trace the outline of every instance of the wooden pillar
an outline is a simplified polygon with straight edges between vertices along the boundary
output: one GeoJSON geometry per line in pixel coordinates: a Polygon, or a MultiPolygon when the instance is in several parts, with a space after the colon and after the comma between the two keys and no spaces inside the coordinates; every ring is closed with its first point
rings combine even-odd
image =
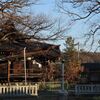
{"type": "Polygon", "coordinates": [[[48,60],[48,66],[49,70],[48,75],[48,79],[52,81],[53,79],[53,67],[50,60],[48,60]]]}
{"type": "Polygon", "coordinates": [[[8,84],[10,81],[10,65],[11,63],[8,59],[8,84]]]}

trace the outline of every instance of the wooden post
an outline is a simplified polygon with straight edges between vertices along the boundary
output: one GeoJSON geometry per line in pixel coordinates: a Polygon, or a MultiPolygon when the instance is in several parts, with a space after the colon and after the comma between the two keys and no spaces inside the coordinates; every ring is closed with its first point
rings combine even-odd
{"type": "Polygon", "coordinates": [[[8,61],[8,84],[10,81],[10,63],[12,62],[8,61]]]}
{"type": "Polygon", "coordinates": [[[24,49],[24,69],[25,73],[24,71],[25,75],[25,85],[27,83],[26,70],[26,46],[24,49]]]}

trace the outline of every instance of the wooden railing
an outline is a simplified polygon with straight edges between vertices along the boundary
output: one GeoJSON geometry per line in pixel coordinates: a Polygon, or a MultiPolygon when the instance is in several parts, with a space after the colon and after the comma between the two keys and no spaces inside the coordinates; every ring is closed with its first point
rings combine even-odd
{"type": "Polygon", "coordinates": [[[93,85],[91,84],[79,84],[75,86],[75,93],[76,95],[87,94],[100,94],[100,85],[98,84],[93,85]]]}
{"type": "Polygon", "coordinates": [[[4,85],[0,85],[0,96],[26,96],[24,95],[29,96],[27,95],[31,96],[29,95],[33,96],[37,96],[38,94],[38,88],[37,84],[33,85],[30,84],[26,85],[22,85],[24,84],[20,85],[16,84],[17,85],[8,85],[2,84],[4,85]]]}

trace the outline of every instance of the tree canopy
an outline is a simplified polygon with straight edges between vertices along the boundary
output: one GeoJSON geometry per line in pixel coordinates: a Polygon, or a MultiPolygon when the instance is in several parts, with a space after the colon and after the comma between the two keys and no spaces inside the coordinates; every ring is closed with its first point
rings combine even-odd
{"type": "Polygon", "coordinates": [[[68,37],[66,40],[66,45],[65,43],[66,46],[64,54],[65,64],[65,79],[70,83],[76,83],[74,82],[78,81],[78,76],[80,68],[80,65],[77,53],[79,51],[76,51],[75,47],[76,45],[73,38],[72,37],[68,37]]]}
{"type": "Polygon", "coordinates": [[[62,36],[62,33],[67,29],[64,27],[60,27],[58,24],[59,29],[57,28],[57,24],[55,20],[51,19],[50,19],[44,14],[39,14],[37,15],[33,14],[33,15],[29,13],[29,12],[24,9],[28,8],[27,9],[31,6],[34,6],[37,2],[38,4],[39,0],[1,0],[0,3],[0,41],[10,40],[9,39],[9,38],[20,37],[20,39],[24,39],[29,38],[30,40],[30,38],[38,40],[54,40],[62,36]]]}

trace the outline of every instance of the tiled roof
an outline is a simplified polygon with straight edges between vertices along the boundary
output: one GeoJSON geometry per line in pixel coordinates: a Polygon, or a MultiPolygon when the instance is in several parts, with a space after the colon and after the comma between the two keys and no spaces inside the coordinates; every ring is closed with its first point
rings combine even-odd
{"type": "Polygon", "coordinates": [[[82,63],[100,63],[100,53],[88,52],[83,52],[81,53],[80,54],[80,59],[82,63]]]}
{"type": "Polygon", "coordinates": [[[37,56],[41,56],[41,55],[48,58],[57,58],[60,54],[60,52],[59,45],[55,45],[44,43],[39,42],[35,41],[30,41],[24,42],[26,41],[21,41],[17,42],[19,41],[16,41],[12,42],[6,42],[1,44],[0,47],[0,51],[7,51],[12,52],[16,55],[14,56],[13,54],[13,57],[16,57],[17,55],[17,57],[22,55],[23,57],[23,51],[26,46],[26,55],[29,56],[33,56],[33,55],[37,56]]]}

